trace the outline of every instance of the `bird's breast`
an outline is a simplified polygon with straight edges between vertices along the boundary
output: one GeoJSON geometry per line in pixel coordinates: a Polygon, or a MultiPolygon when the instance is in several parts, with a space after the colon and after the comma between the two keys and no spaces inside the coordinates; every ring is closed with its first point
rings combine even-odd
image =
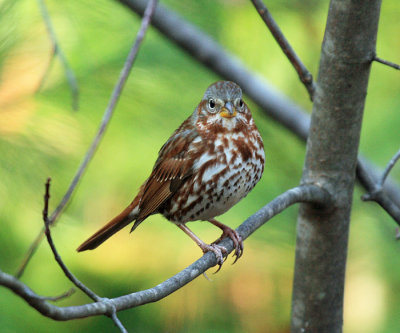
{"type": "Polygon", "coordinates": [[[260,179],[263,173],[265,156],[261,138],[257,132],[250,135],[242,133],[236,133],[220,135],[206,145],[197,141],[188,149],[200,149],[200,143],[203,151],[193,164],[193,174],[174,195],[170,200],[162,213],[170,220],[179,223],[197,220],[207,220],[224,213],[249,193],[260,179]]]}

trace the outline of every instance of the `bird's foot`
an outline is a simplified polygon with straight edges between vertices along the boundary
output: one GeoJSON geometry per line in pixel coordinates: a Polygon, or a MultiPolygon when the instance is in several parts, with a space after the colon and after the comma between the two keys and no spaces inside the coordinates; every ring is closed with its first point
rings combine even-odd
{"type": "Polygon", "coordinates": [[[223,238],[227,236],[232,239],[234,246],[234,251],[235,249],[233,256],[236,256],[235,261],[234,259],[233,265],[243,254],[243,249],[244,249],[243,245],[243,241],[241,237],[236,230],[232,229],[229,227],[218,222],[218,225],[212,222],[214,224],[220,228],[223,232],[220,238],[218,239],[214,242],[211,244],[215,244],[222,240],[223,238]]]}
{"type": "Polygon", "coordinates": [[[215,254],[219,268],[214,274],[218,272],[221,268],[223,263],[224,263],[224,259],[227,255],[227,250],[225,247],[215,244],[215,242],[211,244],[207,244],[205,243],[200,239],[183,223],[181,224],[177,224],[177,226],[187,234],[191,239],[195,241],[198,246],[202,249],[203,253],[212,252],[215,254]]]}
{"type": "Polygon", "coordinates": [[[203,243],[199,245],[203,252],[203,253],[212,252],[214,253],[217,259],[217,263],[219,266],[217,270],[214,274],[218,272],[221,268],[223,263],[224,263],[224,257],[226,257],[227,253],[227,251],[225,247],[215,244],[214,243],[210,244],[203,243]]]}

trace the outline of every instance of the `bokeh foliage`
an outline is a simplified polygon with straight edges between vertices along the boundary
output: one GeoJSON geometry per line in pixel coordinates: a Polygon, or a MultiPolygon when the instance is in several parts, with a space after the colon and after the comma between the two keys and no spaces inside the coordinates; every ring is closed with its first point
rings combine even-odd
{"type": "MultiPolygon", "coordinates": [[[[27,248],[42,225],[43,191],[46,177],[53,177],[51,208],[61,199],[97,128],[123,63],[140,23],[139,18],[115,1],[46,1],[62,47],[78,79],[80,87],[80,110],[71,112],[71,94],[61,67],[56,58],[42,91],[35,93],[50,58],[50,43],[36,1],[5,1],[0,3],[0,268],[11,273],[15,272],[27,248]]],[[[106,135],[76,192],[53,232],[60,253],[71,270],[102,297],[114,297],[154,286],[187,266],[202,254],[190,239],[160,216],[152,216],[131,235],[125,230],[93,252],[77,254],[75,248],[104,222],[124,208],[149,173],[159,149],[172,132],[194,109],[207,86],[220,78],[199,64],[151,28],[147,36],[106,135]]],[[[288,332],[289,323],[295,240],[296,208],[291,208],[275,218],[245,242],[245,255],[233,266],[227,264],[210,282],[202,277],[160,302],[123,312],[119,316],[127,328],[139,332],[288,332]]],[[[376,205],[358,200],[363,191],[359,188],[355,191],[350,239],[345,301],[345,332],[400,332],[400,244],[394,241],[395,223],[376,205]]],[[[312,109],[306,93],[294,71],[247,0],[168,1],[162,1],[210,34],[227,49],[242,59],[247,66],[264,77],[307,110],[312,109]]],[[[248,101],[264,140],[267,156],[266,170],[262,180],[248,197],[219,219],[235,228],[247,217],[283,191],[298,184],[303,166],[304,144],[278,124],[265,117],[253,103],[248,101]]],[[[379,64],[373,64],[361,141],[361,152],[382,168],[399,147],[400,73],[379,64]]],[[[299,55],[316,77],[328,5],[328,1],[290,1],[267,2],[273,15],[299,55]]],[[[44,332],[108,332],[114,328],[110,319],[99,317],[60,323],[43,317],[6,289],[0,288],[0,326],[2,332],[24,332],[30,330],[44,332]]],[[[54,295],[70,289],[70,284],[54,261],[47,244],[43,242],[21,280],[41,295],[54,295]]],[[[385,0],[383,4],[377,45],[378,56],[399,62],[400,41],[398,37],[400,8],[399,0],[385,0]]],[[[190,225],[203,240],[212,241],[220,234],[210,225],[198,222],[190,225]]],[[[85,296],[78,292],[58,305],[73,305],[89,302],[85,296]]],[[[398,166],[392,175],[399,180],[400,174],[398,166]]]]}

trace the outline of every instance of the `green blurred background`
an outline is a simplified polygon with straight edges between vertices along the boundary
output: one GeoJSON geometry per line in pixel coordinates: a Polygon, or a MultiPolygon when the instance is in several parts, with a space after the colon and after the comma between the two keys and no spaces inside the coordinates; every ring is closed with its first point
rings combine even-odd
{"type": "MultiPolygon", "coordinates": [[[[57,58],[42,90],[35,94],[49,60],[51,47],[36,1],[0,1],[0,269],[14,274],[28,247],[42,226],[43,191],[46,178],[52,176],[51,209],[60,201],[96,131],[113,88],[141,20],[115,1],[46,1],[60,42],[77,77],[80,89],[79,111],[71,111],[71,93],[57,58]]],[[[53,233],[57,248],[68,266],[79,278],[101,296],[114,297],[152,287],[186,267],[201,255],[200,250],[187,236],[160,216],[152,216],[131,235],[125,229],[97,250],[78,254],[74,249],[89,235],[128,204],[150,171],[161,146],[173,131],[194,109],[208,85],[220,78],[193,60],[151,27],[102,143],[53,233]]],[[[233,266],[228,262],[216,276],[209,272],[211,282],[202,277],[157,303],[121,312],[118,317],[130,331],[143,332],[289,332],[297,207],[293,207],[276,217],[246,241],[244,256],[233,266]]],[[[363,191],[358,187],[354,196],[345,297],[345,332],[400,332],[400,243],[395,241],[395,223],[376,205],[359,201],[363,191]]],[[[168,0],[163,2],[210,34],[228,50],[240,57],[247,66],[264,77],[306,110],[311,109],[305,89],[248,0],[190,1],[168,0]]],[[[219,219],[236,228],[243,220],[283,191],[299,184],[304,158],[304,144],[278,124],[265,117],[256,105],[248,101],[267,148],[267,164],[263,178],[249,196],[219,219]]],[[[361,152],[382,168],[400,146],[400,81],[399,72],[379,64],[373,64],[361,141],[361,152]]],[[[285,0],[266,3],[296,51],[316,77],[319,55],[328,8],[328,1],[285,0]]],[[[66,322],[56,322],[42,316],[5,288],[0,288],[0,332],[107,332],[116,330],[111,320],[104,316],[66,322]]],[[[21,279],[40,295],[58,295],[72,286],[55,262],[47,243],[43,242],[21,279]]],[[[378,38],[378,56],[400,63],[400,4],[398,0],[384,0],[378,38]]],[[[219,231],[210,224],[192,223],[191,228],[204,240],[210,242],[219,236],[219,231]]],[[[77,291],[73,296],[56,304],[60,306],[83,304],[90,300],[77,291]]],[[[393,177],[400,181],[400,167],[393,169],[393,177]]]]}

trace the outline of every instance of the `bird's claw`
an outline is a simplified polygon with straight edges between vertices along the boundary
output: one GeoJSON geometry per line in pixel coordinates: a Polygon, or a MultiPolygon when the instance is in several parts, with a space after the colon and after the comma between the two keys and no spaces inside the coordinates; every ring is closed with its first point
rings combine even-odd
{"type": "Polygon", "coordinates": [[[224,257],[228,256],[227,255],[227,249],[224,247],[214,243],[210,244],[203,244],[201,247],[203,251],[203,253],[212,252],[214,253],[217,259],[217,263],[219,266],[216,272],[214,272],[214,274],[218,272],[221,268],[223,263],[224,263],[224,257]]]}
{"type": "Polygon", "coordinates": [[[233,232],[229,237],[231,238],[234,244],[235,251],[233,255],[233,256],[237,256],[232,264],[236,263],[236,262],[243,254],[244,247],[243,246],[243,241],[240,235],[234,230],[232,230],[233,232]]]}
{"type": "Polygon", "coordinates": [[[235,252],[234,250],[233,256],[237,256],[232,264],[236,263],[236,262],[243,254],[244,247],[243,246],[243,241],[241,237],[236,230],[234,230],[228,227],[227,227],[223,229],[223,233],[219,239],[212,243],[212,244],[216,244],[226,236],[228,236],[233,241],[234,247],[235,252]]]}

